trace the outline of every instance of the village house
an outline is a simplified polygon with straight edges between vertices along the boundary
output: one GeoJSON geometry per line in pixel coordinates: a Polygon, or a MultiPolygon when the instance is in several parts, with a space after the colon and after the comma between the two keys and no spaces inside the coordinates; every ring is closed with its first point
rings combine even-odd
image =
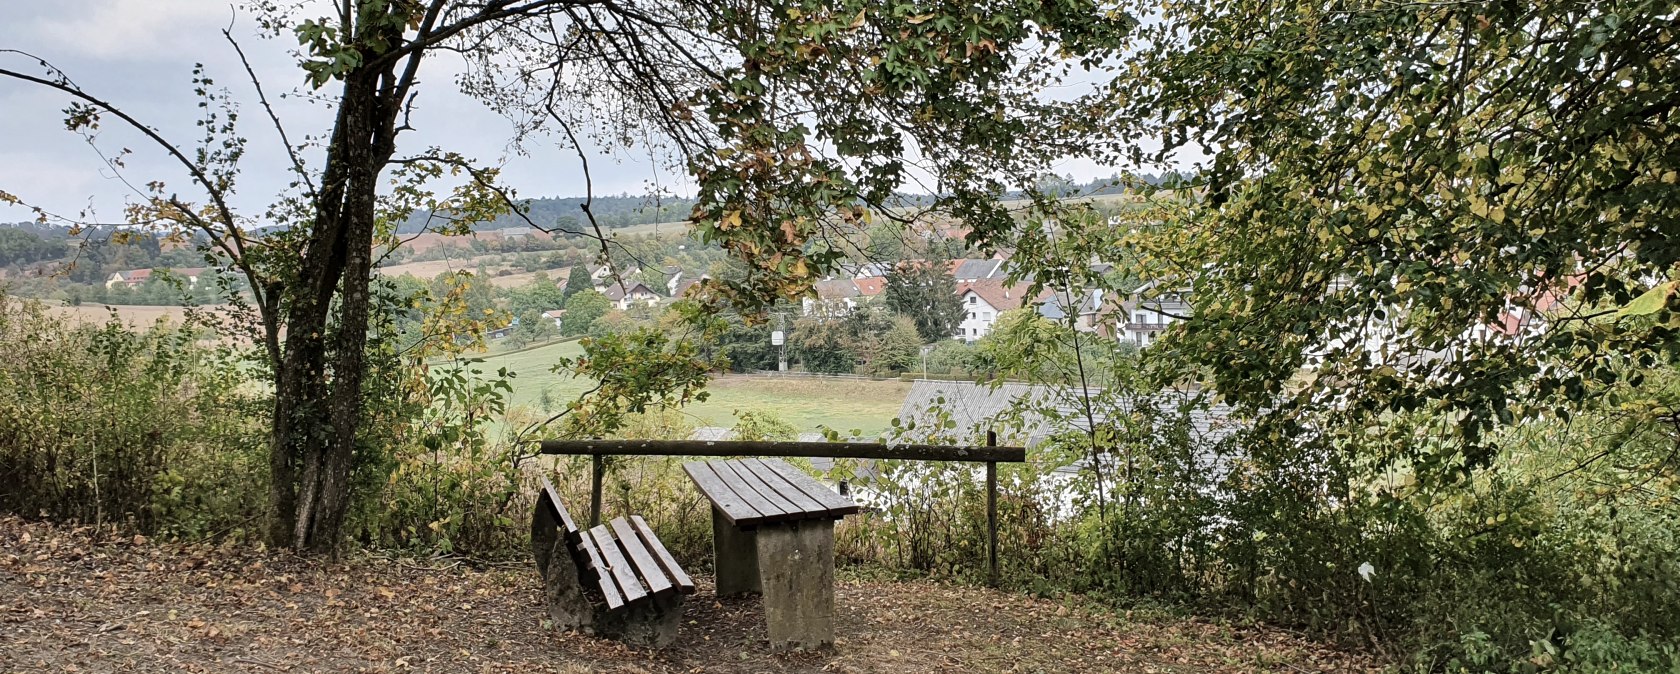
{"type": "Polygon", "coordinates": [[[602,291],[615,307],[622,311],[628,310],[630,306],[637,304],[644,304],[650,307],[657,305],[661,299],[659,295],[646,285],[640,282],[636,282],[627,287],[622,284],[612,284],[602,291]]]}
{"type": "Polygon", "coordinates": [[[154,271],[170,274],[180,279],[190,289],[196,287],[200,277],[204,275],[206,268],[187,268],[173,269],[164,268],[160,269],[139,269],[114,272],[105,284],[108,289],[116,287],[120,285],[129,289],[135,288],[155,278],[161,278],[161,274],[154,277],[154,271]]]}
{"type": "Polygon", "coordinates": [[[884,276],[891,268],[891,264],[879,262],[869,262],[860,264],[848,263],[841,263],[840,272],[857,279],[884,276]]]}
{"type": "Polygon", "coordinates": [[[682,267],[672,266],[665,266],[665,294],[674,298],[680,298],[680,294],[677,294],[677,289],[682,286],[682,267]]]}
{"type": "MultiPolygon", "coordinates": [[[[600,265],[591,269],[590,276],[593,285],[604,292],[606,287],[616,285],[613,278],[615,270],[609,265],[600,265]]],[[[619,278],[627,279],[639,275],[640,270],[637,266],[617,270],[619,278]]]]}
{"type": "Polygon", "coordinates": [[[494,340],[499,340],[504,339],[512,335],[519,325],[519,319],[515,316],[508,324],[486,331],[485,335],[487,339],[494,340]]]}
{"type": "Polygon", "coordinates": [[[1187,300],[1187,290],[1179,288],[1169,289],[1160,285],[1158,281],[1151,281],[1140,287],[1127,298],[1119,302],[1119,319],[1114,322],[1120,327],[1119,338],[1141,347],[1146,347],[1154,343],[1171,324],[1187,319],[1193,311],[1187,300]]]}
{"type": "Polygon", "coordinates": [[[562,308],[558,310],[552,310],[544,311],[540,316],[545,320],[551,321],[557,330],[563,328],[562,323],[565,312],[562,308]]]}
{"type": "Polygon", "coordinates": [[[802,299],[802,313],[806,316],[836,317],[849,315],[858,306],[859,300],[858,289],[852,279],[830,279],[816,282],[813,289],[813,296],[807,296],[802,299]]]}
{"type": "Polygon", "coordinates": [[[973,342],[990,333],[998,318],[1003,312],[1022,308],[1029,303],[1028,284],[1008,285],[1002,278],[989,278],[957,284],[957,291],[965,313],[953,338],[973,342]]]}
{"type": "Polygon", "coordinates": [[[985,279],[1000,279],[1007,275],[1006,261],[1001,259],[966,259],[952,261],[952,276],[957,283],[973,282],[985,279]]]}
{"type": "Polygon", "coordinates": [[[884,293],[885,285],[885,278],[880,276],[873,276],[853,279],[853,284],[857,289],[860,303],[871,301],[884,293]]]}
{"type": "Polygon", "coordinates": [[[681,298],[688,297],[690,293],[695,291],[696,287],[703,281],[710,280],[711,276],[708,274],[703,274],[696,278],[688,278],[676,283],[671,293],[671,297],[676,298],[681,298]]]}
{"type": "Polygon", "coordinates": [[[808,296],[802,300],[802,313],[806,316],[838,317],[848,315],[864,304],[872,301],[884,292],[885,280],[882,276],[852,279],[830,279],[817,282],[814,286],[814,297],[808,296]]]}

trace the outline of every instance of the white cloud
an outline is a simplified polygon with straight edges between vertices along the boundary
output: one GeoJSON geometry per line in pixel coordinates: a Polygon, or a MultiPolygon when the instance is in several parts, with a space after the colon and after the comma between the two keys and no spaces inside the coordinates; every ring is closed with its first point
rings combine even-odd
{"type": "Polygon", "coordinates": [[[84,57],[99,59],[136,59],[173,58],[175,50],[187,46],[180,41],[183,35],[191,35],[193,42],[219,38],[214,29],[227,25],[235,14],[230,3],[213,0],[69,0],[42,4],[54,6],[50,13],[43,13],[24,25],[22,38],[44,45],[52,45],[59,53],[72,52],[84,57]]]}

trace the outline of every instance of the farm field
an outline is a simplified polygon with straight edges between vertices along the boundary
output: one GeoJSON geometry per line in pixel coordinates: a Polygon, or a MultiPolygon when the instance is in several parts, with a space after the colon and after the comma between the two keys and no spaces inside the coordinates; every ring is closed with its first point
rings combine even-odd
{"type": "Polygon", "coordinates": [[[104,323],[114,314],[127,325],[139,327],[146,327],[164,318],[178,325],[183,320],[185,308],[178,306],[150,306],[128,305],[84,304],[77,306],[49,306],[50,311],[77,321],[85,322],[104,323]]]}
{"type": "MultiPolygon", "coordinates": [[[[684,411],[699,426],[734,426],[736,410],[772,413],[802,431],[813,431],[822,425],[844,432],[857,428],[869,436],[889,429],[892,417],[896,416],[911,384],[895,380],[879,381],[836,379],[771,378],[728,375],[713,379],[706,389],[711,395],[707,401],[685,407],[684,411]]],[[[519,352],[484,357],[483,370],[489,375],[504,367],[515,374],[511,404],[539,407],[545,389],[552,401],[562,404],[575,398],[587,389],[586,382],[549,372],[556,359],[580,355],[583,351],[576,340],[519,352]]]]}
{"type": "Polygon", "coordinates": [[[570,271],[570,266],[544,270],[489,277],[489,283],[500,288],[517,288],[525,286],[533,282],[537,273],[546,274],[551,282],[557,282],[565,280],[570,271]]]}
{"type": "Polygon", "coordinates": [[[685,234],[689,231],[690,223],[686,221],[677,221],[673,222],[653,223],[634,225],[607,230],[608,234],[617,237],[653,234],[657,235],[685,234]]]}
{"type": "Polygon", "coordinates": [[[466,257],[467,253],[462,253],[462,257],[443,260],[432,260],[380,267],[379,272],[383,275],[392,277],[407,274],[423,280],[429,280],[443,273],[459,271],[470,271],[475,272],[480,264],[484,265],[488,273],[493,274],[504,266],[501,254],[482,255],[474,257],[466,257]]]}

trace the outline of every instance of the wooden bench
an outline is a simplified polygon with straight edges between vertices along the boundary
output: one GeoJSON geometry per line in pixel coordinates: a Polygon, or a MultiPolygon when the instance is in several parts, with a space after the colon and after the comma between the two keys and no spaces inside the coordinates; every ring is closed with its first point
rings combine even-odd
{"type": "Polygon", "coordinates": [[[777,458],[686,462],[683,467],[712,505],[717,595],[722,596],[762,593],[769,641],[773,650],[824,648],[834,642],[834,522],[859,511],[859,505],[777,458]]]}
{"type": "Polygon", "coordinates": [[[695,591],[693,582],[640,516],[621,517],[586,530],[575,521],[548,479],[544,477],[532,517],[532,545],[550,614],[557,627],[607,636],[642,645],[665,646],[676,637],[684,596],[695,591]]]}

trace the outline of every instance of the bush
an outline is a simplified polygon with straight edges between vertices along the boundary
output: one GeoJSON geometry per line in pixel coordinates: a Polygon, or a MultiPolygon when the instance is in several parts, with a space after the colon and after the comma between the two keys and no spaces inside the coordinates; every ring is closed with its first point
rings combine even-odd
{"type": "Polygon", "coordinates": [[[120,524],[145,533],[186,537],[243,536],[255,532],[267,496],[265,436],[261,401],[232,352],[199,344],[200,332],[192,327],[160,323],[136,333],[114,318],[102,325],[75,324],[34,302],[19,303],[0,293],[0,485],[0,510],[99,525],[120,524]]]}

